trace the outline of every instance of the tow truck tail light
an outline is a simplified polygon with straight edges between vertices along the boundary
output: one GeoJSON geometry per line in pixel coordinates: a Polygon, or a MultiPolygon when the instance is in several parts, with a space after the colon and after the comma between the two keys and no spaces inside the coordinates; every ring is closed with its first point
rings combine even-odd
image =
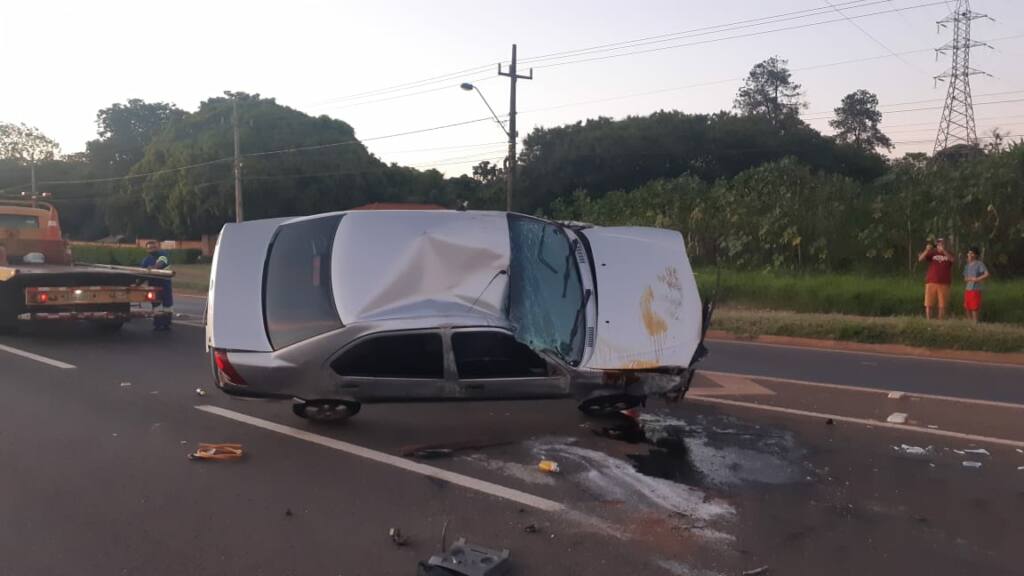
{"type": "Polygon", "coordinates": [[[146,300],[150,302],[152,302],[156,300],[156,295],[155,291],[151,290],[148,290],[146,294],[146,300]]]}
{"type": "Polygon", "coordinates": [[[237,385],[246,386],[247,384],[232,365],[228,359],[227,352],[222,350],[214,350],[214,361],[218,372],[218,376],[222,382],[237,385]]]}
{"type": "Polygon", "coordinates": [[[36,294],[36,298],[37,302],[44,304],[48,302],[49,298],[49,295],[45,292],[39,292],[36,294]]]}

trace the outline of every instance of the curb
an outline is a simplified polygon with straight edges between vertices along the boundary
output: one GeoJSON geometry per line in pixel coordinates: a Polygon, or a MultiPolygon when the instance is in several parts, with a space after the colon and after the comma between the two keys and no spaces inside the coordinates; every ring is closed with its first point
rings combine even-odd
{"type": "Polygon", "coordinates": [[[1024,366],[1024,353],[1002,353],[940,349],[932,349],[893,344],[877,344],[783,336],[763,335],[751,338],[738,336],[732,333],[720,330],[709,330],[706,337],[710,340],[745,342],[847,352],[858,352],[893,356],[956,361],[1024,366]]]}

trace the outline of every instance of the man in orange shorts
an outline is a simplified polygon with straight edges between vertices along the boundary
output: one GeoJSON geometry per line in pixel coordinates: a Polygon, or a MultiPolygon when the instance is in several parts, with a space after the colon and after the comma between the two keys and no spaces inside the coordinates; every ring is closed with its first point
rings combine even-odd
{"type": "Polygon", "coordinates": [[[949,302],[953,256],[946,251],[943,238],[938,238],[933,245],[930,241],[926,246],[925,250],[919,255],[919,261],[929,263],[925,281],[925,293],[924,304],[927,319],[932,319],[934,310],[938,308],[938,319],[944,319],[949,302]]]}
{"type": "Polygon", "coordinates": [[[977,247],[971,247],[968,252],[967,257],[968,262],[964,269],[965,290],[964,297],[964,306],[967,313],[973,322],[978,322],[982,299],[982,292],[983,284],[990,276],[986,266],[979,258],[980,252],[977,247]]]}

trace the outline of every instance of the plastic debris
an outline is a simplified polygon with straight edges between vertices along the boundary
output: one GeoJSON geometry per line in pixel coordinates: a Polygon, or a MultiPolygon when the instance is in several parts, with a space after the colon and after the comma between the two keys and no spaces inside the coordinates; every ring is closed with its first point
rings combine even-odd
{"type": "Polygon", "coordinates": [[[408,540],[401,532],[399,528],[395,527],[389,528],[388,534],[394,544],[398,546],[403,546],[407,544],[408,540]]]}
{"type": "Polygon", "coordinates": [[[964,453],[975,454],[990,456],[990,453],[986,449],[982,448],[976,449],[966,449],[963,451],[964,453]]]}
{"type": "Polygon", "coordinates": [[[203,388],[196,388],[195,391],[196,394],[200,396],[206,396],[207,393],[206,392],[203,388]]]}
{"type": "Polygon", "coordinates": [[[768,566],[764,566],[751,570],[745,571],[741,574],[744,576],[761,576],[766,575],[770,572],[768,566]]]}
{"type": "Polygon", "coordinates": [[[560,471],[558,463],[554,461],[545,459],[540,461],[538,465],[538,469],[544,472],[552,473],[556,473],[560,471]]]}
{"type": "Polygon", "coordinates": [[[510,552],[506,548],[500,551],[466,543],[465,539],[459,538],[447,553],[433,556],[425,563],[420,562],[418,574],[438,574],[435,568],[446,569],[448,574],[467,576],[500,576],[508,572],[510,552]]]}
{"type": "Polygon", "coordinates": [[[981,462],[973,461],[963,461],[961,466],[968,468],[979,468],[983,467],[981,462]]]}
{"type": "Polygon", "coordinates": [[[925,448],[903,444],[899,446],[893,446],[894,449],[909,455],[923,455],[927,454],[931,452],[932,448],[931,445],[925,448]]]}
{"type": "Polygon", "coordinates": [[[536,533],[538,530],[536,524],[529,524],[525,526],[524,526],[523,530],[524,532],[529,534],[536,533]]]}
{"type": "Polygon", "coordinates": [[[901,424],[905,424],[908,418],[908,414],[899,412],[895,412],[888,416],[887,421],[888,423],[901,424]]]}
{"type": "Polygon", "coordinates": [[[133,384],[130,382],[125,381],[120,383],[120,387],[129,387],[133,384]]]}
{"type": "Polygon", "coordinates": [[[200,443],[194,452],[188,454],[188,458],[192,460],[232,460],[241,458],[243,454],[242,444],[224,443],[218,444],[204,443],[200,443]]]}
{"type": "Polygon", "coordinates": [[[899,391],[889,392],[888,397],[890,399],[900,399],[903,397],[904,393],[899,391]]]}

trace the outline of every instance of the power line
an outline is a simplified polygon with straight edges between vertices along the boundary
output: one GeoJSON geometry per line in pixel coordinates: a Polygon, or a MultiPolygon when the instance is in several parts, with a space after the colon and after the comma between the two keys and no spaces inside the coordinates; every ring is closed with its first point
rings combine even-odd
{"type": "MultiPolygon", "coordinates": [[[[826,20],[766,30],[757,31],[741,34],[692,42],[621,53],[557,62],[535,66],[538,69],[569,65],[615,58],[707,44],[737,39],[760,36],[775,33],[802,29],[844,21],[844,17],[826,20]]],[[[930,2],[906,7],[902,7],[856,15],[848,17],[857,19],[905,11],[938,5],[943,2],[930,2]]]]}
{"type": "Polygon", "coordinates": [[[901,56],[854,20],[850,18],[836,5],[829,0],[823,0],[847,21],[856,28],[868,38],[905,64],[922,74],[927,75],[927,73],[901,56]]]}
{"type": "Polygon", "coordinates": [[[312,106],[318,106],[330,103],[373,96],[410,89],[443,81],[449,81],[471,73],[481,72],[494,66],[493,64],[487,64],[450,73],[419,80],[394,85],[377,89],[336,97],[312,104],[312,106]]]}

